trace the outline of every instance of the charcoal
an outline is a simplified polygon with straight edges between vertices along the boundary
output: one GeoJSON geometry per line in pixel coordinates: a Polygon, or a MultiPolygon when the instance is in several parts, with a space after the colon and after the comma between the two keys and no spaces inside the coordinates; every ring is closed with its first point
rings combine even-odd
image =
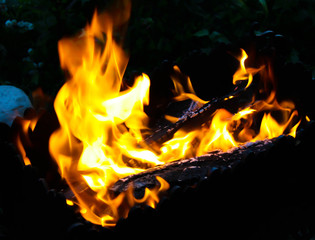
{"type": "Polygon", "coordinates": [[[201,176],[205,176],[206,174],[207,169],[203,168],[202,168],[199,166],[189,166],[191,167],[184,168],[180,175],[179,174],[178,181],[180,182],[185,181],[188,177],[190,182],[189,186],[190,185],[192,185],[198,181],[199,181],[200,177],[201,176]],[[194,177],[191,177],[192,176],[194,177]]]}
{"type": "Polygon", "coordinates": [[[42,196],[46,196],[48,192],[49,189],[48,188],[46,180],[43,178],[39,178],[38,181],[37,187],[38,191],[42,196]]]}
{"type": "Polygon", "coordinates": [[[160,210],[163,209],[167,209],[168,207],[169,201],[169,197],[163,196],[165,197],[161,197],[157,205],[156,210],[158,214],[160,210]]]}
{"type": "Polygon", "coordinates": [[[146,205],[144,207],[143,213],[144,211],[144,215],[154,216],[152,215],[156,214],[156,210],[150,206],[146,205]]]}
{"type": "Polygon", "coordinates": [[[87,235],[87,230],[84,224],[80,222],[77,222],[70,225],[67,230],[67,238],[73,240],[86,239],[87,235]]]}
{"type": "Polygon", "coordinates": [[[170,196],[173,197],[174,197],[182,192],[182,188],[180,186],[176,185],[174,185],[169,191],[170,196]]]}
{"type": "Polygon", "coordinates": [[[38,174],[37,169],[33,167],[30,165],[26,165],[24,168],[24,176],[26,180],[33,183],[37,182],[39,178],[38,174]]]}
{"type": "MultiPolygon", "coordinates": [[[[92,227],[93,228],[89,228],[86,233],[84,237],[85,238],[80,238],[83,239],[87,239],[91,240],[104,239],[104,237],[102,237],[97,229],[96,229],[92,227]]],[[[109,236],[105,236],[108,237],[109,239],[109,236]]]]}
{"type": "Polygon", "coordinates": [[[118,233],[123,233],[125,228],[127,227],[125,226],[128,226],[127,222],[125,218],[120,218],[117,222],[115,228],[115,232],[118,233]]]}
{"type": "MultiPolygon", "coordinates": [[[[140,207],[141,206],[136,205],[135,206],[131,208],[128,214],[128,219],[137,219],[137,218],[140,214],[141,210],[142,211],[140,207]]],[[[138,220],[133,220],[136,221],[138,220]]]]}

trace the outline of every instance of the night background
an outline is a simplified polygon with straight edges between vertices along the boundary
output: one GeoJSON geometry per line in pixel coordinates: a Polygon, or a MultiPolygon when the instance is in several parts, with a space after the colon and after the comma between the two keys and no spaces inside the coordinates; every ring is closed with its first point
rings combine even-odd
{"type": "MultiPolygon", "coordinates": [[[[310,0],[163,0],[156,1],[132,0],[132,9],[123,47],[129,56],[129,61],[125,74],[127,84],[133,81],[133,77],[144,71],[151,78],[150,101],[154,107],[145,109],[151,118],[160,117],[159,110],[162,114],[172,97],[172,83],[169,77],[175,64],[179,66],[182,72],[190,77],[197,95],[206,100],[226,94],[233,88],[232,77],[239,64],[235,57],[240,54],[239,48],[244,48],[249,54],[249,58],[255,63],[255,56],[267,55],[273,57],[275,76],[279,81],[277,96],[279,100],[292,99],[305,115],[314,121],[315,52],[314,48],[315,38],[315,2],[310,0]]],[[[61,38],[75,36],[91,19],[95,9],[104,10],[118,3],[112,0],[0,0],[0,85],[11,85],[21,88],[30,98],[37,112],[44,108],[53,115],[53,101],[58,91],[67,79],[67,75],[60,67],[57,44],[61,38]]],[[[312,187],[313,183],[309,182],[302,187],[308,191],[300,204],[297,194],[290,203],[295,206],[288,212],[285,206],[275,213],[262,228],[249,233],[255,239],[271,239],[273,232],[282,232],[283,239],[315,239],[315,201],[312,187]]],[[[82,229],[94,228],[80,220],[78,226],[74,216],[69,212],[69,224],[60,223],[59,235],[64,232],[63,225],[74,227],[74,235],[67,233],[65,239],[78,239],[82,229]]],[[[7,223],[8,215],[5,208],[6,201],[0,199],[0,237],[6,237],[12,226],[7,223]]],[[[40,177],[46,174],[47,167],[38,163],[40,177]]],[[[97,233],[104,237],[111,236],[107,230],[97,229],[97,233]]],[[[312,173],[312,168],[300,167],[300,171],[296,178],[303,175],[305,169],[312,173]]],[[[49,135],[51,131],[58,127],[57,123],[49,128],[44,134],[49,135]]],[[[22,171],[27,176],[33,176],[31,168],[22,171]]],[[[59,202],[63,201],[59,195],[55,193],[54,198],[59,202]]],[[[289,171],[294,169],[296,163],[290,162],[289,171]]],[[[306,181],[315,179],[309,176],[300,182],[306,181]]],[[[313,140],[305,146],[315,146],[313,140]]],[[[52,181],[49,187],[54,188],[56,183],[52,181]]],[[[90,236],[98,236],[95,232],[90,236]]],[[[1,150],[6,149],[0,145],[1,150]]]]}
{"type": "MultiPolygon", "coordinates": [[[[259,0],[255,1],[229,0],[222,1],[218,0],[205,1],[201,0],[189,1],[173,0],[149,1],[133,0],[132,5],[132,12],[125,43],[127,51],[130,57],[126,75],[134,71],[150,73],[165,60],[180,64],[190,55],[198,54],[205,58],[219,49],[226,53],[228,49],[244,47],[253,40],[255,36],[270,30],[284,38],[280,40],[281,52],[286,64],[302,64],[306,71],[314,75],[314,48],[315,36],[314,32],[315,20],[314,2],[310,0],[259,0]]],[[[25,0],[0,0],[0,36],[0,84],[12,84],[21,88],[29,94],[38,87],[42,88],[46,94],[54,96],[64,82],[64,75],[60,69],[57,48],[57,43],[63,36],[70,36],[78,32],[91,18],[95,8],[103,9],[113,1],[65,0],[47,1],[25,0]]],[[[212,83],[209,77],[207,85],[212,83]]]]}

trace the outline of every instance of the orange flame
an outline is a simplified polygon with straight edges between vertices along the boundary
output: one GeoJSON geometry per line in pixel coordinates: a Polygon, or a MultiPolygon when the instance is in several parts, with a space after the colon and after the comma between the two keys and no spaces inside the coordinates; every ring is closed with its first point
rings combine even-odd
{"type": "MultiPolygon", "coordinates": [[[[161,193],[168,189],[168,182],[157,176],[160,186],[152,189],[146,189],[144,195],[140,200],[134,197],[131,189],[114,197],[109,188],[121,178],[138,173],[156,165],[193,156],[198,156],[213,150],[219,149],[225,151],[249,141],[255,141],[267,138],[272,138],[285,133],[293,135],[299,123],[292,126],[297,113],[293,104],[289,102],[277,103],[273,90],[265,100],[256,100],[253,96],[253,104],[244,108],[233,114],[224,109],[218,109],[209,120],[198,129],[188,132],[181,129],[176,132],[173,138],[162,145],[158,154],[143,144],[142,130],[148,130],[148,118],[144,111],[144,105],[149,105],[149,93],[150,81],[148,76],[144,74],[136,78],[133,86],[126,90],[122,90],[123,75],[127,64],[127,58],[120,43],[115,38],[115,31],[127,22],[130,12],[130,3],[125,1],[125,10],[120,15],[104,13],[99,15],[95,12],[91,24],[86,27],[78,37],[61,39],[58,44],[61,67],[69,72],[70,78],[63,86],[56,97],[54,105],[61,127],[51,135],[49,146],[50,152],[59,165],[61,174],[66,180],[76,198],[75,202],[79,205],[81,214],[91,222],[105,226],[113,226],[120,217],[126,217],[130,208],[135,204],[143,203],[155,207],[161,193]],[[260,129],[253,127],[261,122],[260,129]],[[259,120],[259,112],[264,116],[259,120]],[[275,118],[273,114],[282,116],[275,118]]],[[[254,74],[260,73],[263,77],[266,66],[258,68],[246,68],[245,63],[247,55],[243,49],[240,59],[240,67],[233,76],[233,84],[247,79],[247,88],[252,84],[254,74]]],[[[196,96],[189,77],[186,77],[186,86],[182,85],[174,75],[175,97],[178,101],[190,99],[196,102],[200,106],[207,102],[196,96]]],[[[175,75],[181,75],[179,68],[175,66],[175,75]]],[[[178,120],[170,115],[166,117],[172,121],[178,120]]],[[[68,200],[68,204],[73,204],[73,200],[68,200]]]]}
{"type": "Polygon", "coordinates": [[[108,189],[120,178],[143,171],[143,166],[154,166],[162,163],[154,152],[138,147],[142,139],[141,130],[146,129],[148,120],[142,106],[149,104],[149,93],[150,81],[147,75],[143,74],[136,79],[134,85],[129,89],[121,91],[122,78],[127,62],[127,58],[122,49],[114,39],[112,29],[124,22],[117,22],[106,13],[99,15],[95,13],[91,25],[86,27],[83,34],[73,39],[64,39],[59,42],[59,49],[61,66],[70,72],[71,77],[60,90],[55,100],[54,105],[60,124],[60,129],[53,133],[50,139],[50,153],[56,159],[62,175],[67,181],[72,190],[75,194],[81,208],[82,215],[92,222],[106,226],[111,225],[121,217],[117,212],[120,205],[128,198],[128,202],[145,202],[153,207],[157,201],[157,192],[165,190],[166,183],[160,179],[161,189],[146,190],[145,195],[142,199],[134,199],[131,192],[113,198],[108,189]],[[76,182],[84,182],[93,193],[93,197],[87,194],[81,194],[76,182]],[[106,42],[104,48],[98,45],[98,42],[106,42]],[[106,32],[106,38],[101,32],[106,32]],[[134,165],[130,159],[134,159],[134,165]]]}
{"type": "Polygon", "coordinates": [[[27,156],[25,149],[25,146],[31,147],[32,145],[32,143],[29,137],[29,133],[28,135],[29,130],[34,131],[35,128],[38,120],[38,117],[37,117],[30,120],[27,119],[17,118],[17,125],[21,127],[21,131],[18,132],[16,139],[16,145],[23,159],[25,165],[31,165],[31,161],[30,160],[27,156]],[[25,141],[22,141],[22,137],[23,139],[25,141]]]}
{"type": "Polygon", "coordinates": [[[248,56],[244,49],[241,49],[242,53],[242,54],[238,59],[240,63],[240,67],[235,73],[233,76],[233,84],[236,85],[238,81],[248,80],[247,81],[246,89],[252,83],[253,79],[253,75],[254,75],[262,69],[263,67],[257,69],[253,68],[246,68],[245,64],[245,60],[249,57],[248,56]]]}

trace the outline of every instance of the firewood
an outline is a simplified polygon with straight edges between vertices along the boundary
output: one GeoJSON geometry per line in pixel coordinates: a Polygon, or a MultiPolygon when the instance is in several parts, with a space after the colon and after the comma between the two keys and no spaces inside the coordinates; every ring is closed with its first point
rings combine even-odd
{"type": "Polygon", "coordinates": [[[226,152],[216,151],[197,157],[172,162],[152,168],[138,174],[128,176],[117,181],[110,189],[116,194],[124,192],[131,186],[134,190],[134,195],[139,198],[144,192],[145,188],[151,188],[159,184],[155,177],[158,176],[164,179],[172,186],[191,186],[211,176],[213,172],[221,172],[227,169],[231,169],[235,166],[259,154],[267,151],[284,138],[286,142],[292,137],[282,136],[274,139],[267,139],[263,141],[258,141],[254,143],[248,143],[240,147],[234,148],[226,152]]]}
{"type": "Polygon", "coordinates": [[[145,138],[144,143],[145,144],[153,148],[155,144],[161,144],[166,141],[172,138],[175,132],[180,129],[184,129],[188,131],[200,126],[204,123],[210,120],[214,112],[219,109],[224,108],[232,112],[237,112],[240,107],[243,107],[251,103],[253,94],[256,90],[255,87],[251,87],[256,84],[252,84],[249,88],[245,88],[246,84],[242,83],[235,88],[233,92],[224,96],[220,97],[214,98],[208,102],[198,109],[190,113],[186,114],[179,118],[177,122],[169,124],[161,128],[159,128],[152,134],[145,138]]]}
{"type": "MultiPolygon", "coordinates": [[[[268,155],[267,158],[280,159],[291,158],[291,152],[286,150],[290,148],[292,152],[302,143],[304,144],[309,142],[313,135],[309,133],[315,133],[315,122],[311,121],[298,131],[296,138],[294,138],[288,135],[281,135],[278,137],[271,139],[266,139],[262,141],[249,142],[239,147],[236,147],[225,152],[219,151],[211,152],[202,156],[176,161],[157,166],[140,173],[128,176],[117,181],[111,188],[114,193],[118,194],[125,191],[131,186],[134,190],[134,195],[139,198],[144,192],[145,188],[151,188],[159,184],[155,177],[158,176],[165,180],[172,186],[191,186],[200,182],[216,173],[221,173],[228,169],[233,171],[246,162],[247,165],[254,161],[257,161],[261,155],[268,155]]],[[[267,156],[263,156],[264,160],[267,156]]]]}

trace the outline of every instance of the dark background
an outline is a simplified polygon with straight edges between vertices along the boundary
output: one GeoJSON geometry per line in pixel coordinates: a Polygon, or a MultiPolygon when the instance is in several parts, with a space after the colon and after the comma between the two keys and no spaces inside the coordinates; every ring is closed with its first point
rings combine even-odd
{"type": "MultiPolygon", "coordinates": [[[[225,55],[231,47],[235,49],[242,47],[267,30],[272,30],[276,33],[284,36],[285,40],[280,43],[283,57],[283,64],[303,64],[304,69],[314,76],[314,67],[315,17],[314,0],[261,0],[257,1],[243,0],[213,0],[209,1],[199,0],[162,0],[156,1],[132,0],[132,12],[125,44],[130,59],[126,73],[128,77],[133,71],[150,73],[166,59],[180,65],[191,55],[201,55],[206,59],[219,49],[225,55]]],[[[95,8],[104,9],[114,1],[103,0],[2,0],[0,6],[0,84],[12,84],[21,88],[29,94],[38,87],[42,88],[46,94],[54,96],[62,85],[65,78],[59,66],[57,47],[58,40],[65,36],[70,36],[78,32],[90,20],[95,8]],[[32,23],[30,28],[18,25],[22,21],[32,23]]],[[[209,84],[218,79],[211,79],[211,67],[208,62],[199,60],[201,72],[208,67],[208,79],[195,79],[192,75],[192,81],[195,86],[202,82],[209,84]]],[[[235,71],[229,69],[226,59],[230,57],[223,56],[213,68],[215,70],[219,65],[223,75],[235,71]]]]}

